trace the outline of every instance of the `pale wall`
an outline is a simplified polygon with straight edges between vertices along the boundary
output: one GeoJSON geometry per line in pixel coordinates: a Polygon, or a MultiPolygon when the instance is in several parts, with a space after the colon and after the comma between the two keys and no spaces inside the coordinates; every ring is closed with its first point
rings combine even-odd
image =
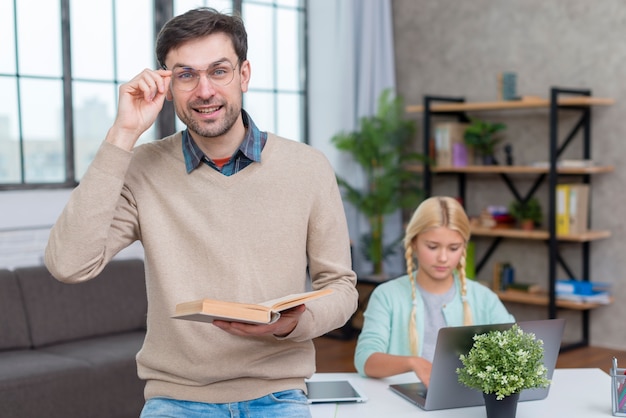
{"type": "MultiPolygon", "coordinates": [[[[617,103],[610,107],[593,109],[593,158],[602,164],[615,165],[615,173],[592,177],[592,227],[612,230],[612,238],[592,243],[591,270],[593,280],[612,281],[616,300],[621,301],[626,295],[624,272],[626,267],[623,206],[626,202],[623,192],[626,174],[622,162],[626,155],[625,137],[626,89],[626,9],[622,0],[589,1],[585,0],[470,0],[393,0],[398,91],[409,104],[421,104],[423,94],[464,96],[471,101],[496,100],[496,74],[502,71],[515,71],[518,75],[519,94],[548,97],[550,87],[591,88],[595,96],[615,98],[617,103]]],[[[545,111],[476,115],[508,123],[506,142],[513,143],[516,162],[522,164],[546,159],[548,119],[545,111]]],[[[508,241],[490,261],[512,260],[520,280],[547,283],[547,247],[539,243],[508,241]]],[[[620,348],[626,347],[623,319],[626,315],[626,304],[618,303],[592,311],[591,341],[593,345],[620,348]]],[[[468,211],[476,213],[486,204],[508,204],[513,197],[497,179],[471,177],[468,183],[468,211]]],[[[512,307],[519,320],[546,315],[544,309],[524,308],[512,307]]],[[[577,246],[568,245],[565,249],[572,268],[579,269],[577,246]]],[[[456,190],[445,180],[436,182],[436,192],[454,194],[456,190]]],[[[578,336],[578,315],[568,321],[568,335],[578,336]]],[[[491,267],[490,263],[479,278],[490,281],[491,267]]],[[[545,188],[539,192],[543,199],[548,198],[545,188]]]]}

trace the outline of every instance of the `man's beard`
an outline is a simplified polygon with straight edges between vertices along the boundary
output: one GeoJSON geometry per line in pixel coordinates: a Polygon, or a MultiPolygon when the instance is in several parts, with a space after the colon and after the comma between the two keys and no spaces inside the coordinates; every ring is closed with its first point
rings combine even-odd
{"type": "Polygon", "coordinates": [[[236,122],[242,110],[229,106],[225,106],[221,109],[226,111],[224,117],[219,120],[215,120],[208,122],[204,121],[200,121],[189,116],[194,112],[189,105],[188,113],[177,112],[178,116],[181,120],[188,128],[192,132],[202,137],[208,138],[219,137],[229,132],[236,122]]]}

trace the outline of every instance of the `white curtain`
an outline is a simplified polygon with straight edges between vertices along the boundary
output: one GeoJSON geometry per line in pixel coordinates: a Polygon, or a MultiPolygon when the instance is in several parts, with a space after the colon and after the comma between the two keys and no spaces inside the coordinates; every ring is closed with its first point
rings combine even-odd
{"type": "MultiPolygon", "coordinates": [[[[386,88],[395,89],[395,72],[391,0],[309,0],[309,21],[309,136],[311,145],[323,151],[329,158],[338,175],[353,180],[353,185],[366,186],[360,168],[345,155],[339,153],[329,141],[336,133],[356,130],[360,117],[374,115],[379,94],[386,88]]],[[[358,247],[360,237],[367,229],[367,222],[347,203],[346,208],[351,237],[355,245],[355,269],[361,273],[367,273],[370,267],[363,258],[358,247]]],[[[391,240],[402,234],[400,213],[386,220],[386,234],[391,240]]],[[[402,272],[404,268],[401,256],[389,260],[386,270],[390,273],[402,272]]]]}

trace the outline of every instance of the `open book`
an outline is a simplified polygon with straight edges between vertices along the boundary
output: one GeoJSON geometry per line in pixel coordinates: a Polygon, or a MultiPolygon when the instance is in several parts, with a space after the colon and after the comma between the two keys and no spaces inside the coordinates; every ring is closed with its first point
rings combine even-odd
{"type": "Polygon", "coordinates": [[[278,320],[281,312],[312,300],[333,293],[332,289],[327,288],[321,290],[289,295],[276,299],[257,304],[250,304],[209,299],[205,299],[177,304],[173,318],[205,322],[211,322],[214,320],[220,320],[249,323],[258,324],[269,324],[278,320]]]}

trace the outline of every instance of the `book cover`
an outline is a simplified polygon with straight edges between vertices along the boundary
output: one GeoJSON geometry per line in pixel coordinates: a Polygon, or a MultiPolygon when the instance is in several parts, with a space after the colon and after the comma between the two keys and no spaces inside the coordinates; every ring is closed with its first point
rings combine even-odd
{"type": "Polygon", "coordinates": [[[556,231],[557,235],[566,235],[570,233],[569,230],[569,184],[558,184],[556,187],[556,231]]]}
{"type": "Polygon", "coordinates": [[[180,319],[204,322],[212,322],[215,320],[219,320],[257,324],[269,324],[277,321],[280,317],[280,313],[286,310],[332,293],[332,289],[327,288],[320,290],[289,295],[257,304],[244,303],[224,301],[212,299],[204,299],[181,303],[177,304],[173,318],[180,319]]]}

